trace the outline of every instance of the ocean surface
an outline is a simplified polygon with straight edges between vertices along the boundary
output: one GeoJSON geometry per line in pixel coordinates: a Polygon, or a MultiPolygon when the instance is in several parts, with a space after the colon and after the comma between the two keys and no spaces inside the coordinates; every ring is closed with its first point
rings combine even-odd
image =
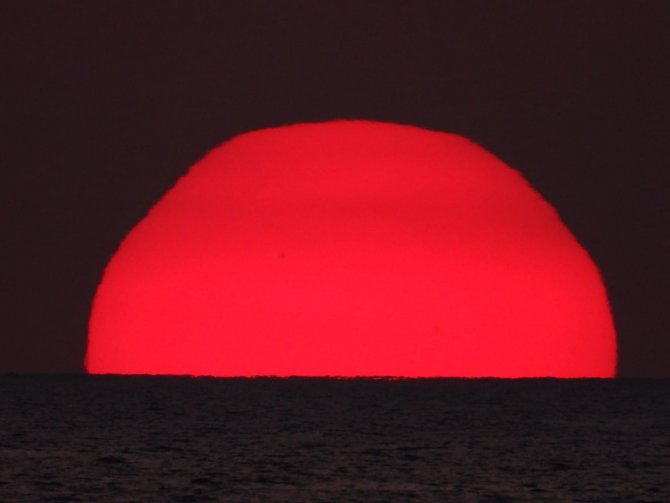
{"type": "Polygon", "coordinates": [[[60,375],[18,376],[0,376],[0,501],[194,501],[626,501],[670,502],[670,380],[475,380],[269,379],[234,379],[60,375]]]}

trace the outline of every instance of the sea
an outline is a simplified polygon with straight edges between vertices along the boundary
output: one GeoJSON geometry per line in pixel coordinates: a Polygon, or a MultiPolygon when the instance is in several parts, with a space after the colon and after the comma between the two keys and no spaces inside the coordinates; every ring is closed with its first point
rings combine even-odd
{"type": "Polygon", "coordinates": [[[0,375],[0,502],[74,501],[158,502],[244,501],[327,502],[445,501],[488,502],[525,501],[583,501],[670,502],[670,380],[444,379],[220,378],[64,375],[0,375]]]}

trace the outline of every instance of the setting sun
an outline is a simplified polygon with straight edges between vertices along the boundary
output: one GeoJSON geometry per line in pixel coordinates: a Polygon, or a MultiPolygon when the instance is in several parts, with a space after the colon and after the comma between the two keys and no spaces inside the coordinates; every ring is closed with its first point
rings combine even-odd
{"type": "Polygon", "coordinates": [[[210,375],[217,376],[297,375],[306,376],[501,377],[613,377],[616,370],[616,337],[605,290],[598,269],[549,204],[517,172],[479,146],[460,136],[407,126],[361,121],[339,121],[289,126],[247,133],[221,145],[193,166],[126,237],[106,269],[95,298],[90,321],[86,367],[89,373],[210,375]]]}

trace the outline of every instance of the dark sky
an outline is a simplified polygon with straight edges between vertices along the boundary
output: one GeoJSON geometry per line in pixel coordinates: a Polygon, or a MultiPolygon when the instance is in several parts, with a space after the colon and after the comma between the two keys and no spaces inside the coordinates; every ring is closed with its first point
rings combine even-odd
{"type": "Polygon", "coordinates": [[[670,134],[670,2],[401,1],[273,1],[257,2],[159,2],[3,1],[0,7],[2,166],[2,287],[3,326],[0,335],[0,372],[81,372],[90,304],[103,269],[121,239],[185,170],[211,148],[236,134],[274,125],[339,118],[362,118],[410,124],[467,135],[520,171],[550,201],[599,266],[606,280],[619,337],[620,376],[670,376],[669,254],[670,134]]]}

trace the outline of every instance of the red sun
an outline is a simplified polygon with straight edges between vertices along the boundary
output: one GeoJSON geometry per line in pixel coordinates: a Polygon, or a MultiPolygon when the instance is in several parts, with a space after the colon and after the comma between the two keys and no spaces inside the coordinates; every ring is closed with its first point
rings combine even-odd
{"type": "Polygon", "coordinates": [[[275,128],[242,135],[220,146],[190,169],[123,241],[108,266],[95,297],[90,322],[86,367],[89,373],[210,375],[215,376],[308,376],[613,377],[616,369],[616,336],[603,283],[595,265],[547,202],[515,171],[488,152],[463,137],[406,126],[362,121],[340,121],[275,128]]]}

